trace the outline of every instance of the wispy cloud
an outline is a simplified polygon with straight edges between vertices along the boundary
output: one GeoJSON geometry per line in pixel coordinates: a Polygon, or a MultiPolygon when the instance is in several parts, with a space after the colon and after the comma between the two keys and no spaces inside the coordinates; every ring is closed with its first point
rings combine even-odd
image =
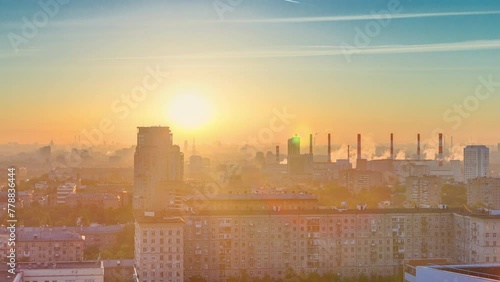
{"type": "Polygon", "coordinates": [[[384,14],[349,15],[347,16],[334,16],[312,17],[279,18],[255,19],[236,19],[223,21],[223,23],[240,23],[244,24],[257,23],[266,23],[270,24],[277,23],[299,23],[322,22],[347,21],[357,21],[379,19],[383,20],[388,18],[395,19],[421,18],[438,17],[465,16],[495,15],[500,14],[500,11],[470,11],[468,12],[448,12],[430,13],[384,14]]]}
{"type": "Polygon", "coordinates": [[[400,54],[409,53],[448,52],[463,51],[493,50],[500,49],[500,40],[482,40],[480,41],[467,41],[448,43],[424,44],[402,45],[384,45],[356,48],[349,46],[331,46],[327,45],[323,46],[282,46],[269,49],[254,50],[246,51],[247,50],[229,52],[194,54],[188,54],[161,56],[142,56],[120,57],[96,58],[100,60],[123,60],[146,59],[208,59],[241,58],[275,58],[298,57],[331,56],[336,56],[349,54],[368,55],[400,54]]]}

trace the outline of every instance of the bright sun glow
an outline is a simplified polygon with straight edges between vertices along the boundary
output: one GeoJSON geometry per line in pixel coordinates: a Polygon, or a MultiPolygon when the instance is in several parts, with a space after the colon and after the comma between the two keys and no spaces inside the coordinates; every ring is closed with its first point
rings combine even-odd
{"type": "Polygon", "coordinates": [[[182,93],[170,100],[169,106],[168,115],[172,123],[186,129],[196,129],[201,127],[208,123],[212,115],[211,107],[204,96],[193,93],[182,93]]]}

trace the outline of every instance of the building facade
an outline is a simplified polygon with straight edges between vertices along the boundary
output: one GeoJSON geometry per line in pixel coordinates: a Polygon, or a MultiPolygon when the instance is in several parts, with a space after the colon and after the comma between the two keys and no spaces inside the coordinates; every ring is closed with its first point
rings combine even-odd
{"type": "Polygon", "coordinates": [[[411,176],[406,178],[406,201],[418,207],[437,207],[441,202],[441,191],[442,181],[440,177],[434,176],[411,176]]]}
{"type": "Polygon", "coordinates": [[[467,201],[468,205],[473,206],[479,205],[493,209],[500,209],[500,178],[481,177],[481,178],[474,179],[469,181],[466,187],[467,191],[467,201]]]}
{"type": "Polygon", "coordinates": [[[469,145],[464,148],[464,179],[465,183],[473,179],[480,177],[489,177],[489,148],[483,145],[469,145]]]}
{"type": "Polygon", "coordinates": [[[166,209],[174,200],[175,195],[172,195],[172,191],[182,185],[184,169],[184,155],[180,151],[179,146],[173,144],[173,135],[168,127],[139,127],[137,135],[137,145],[134,157],[134,190],[133,207],[137,210],[159,210],[166,209]]]}

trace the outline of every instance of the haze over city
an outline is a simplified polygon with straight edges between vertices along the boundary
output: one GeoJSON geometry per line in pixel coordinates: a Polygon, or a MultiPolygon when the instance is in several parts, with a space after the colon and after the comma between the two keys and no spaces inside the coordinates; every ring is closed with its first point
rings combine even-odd
{"type": "Polygon", "coordinates": [[[500,281],[500,188],[500,33],[500,2],[483,0],[230,0],[154,1],[110,0],[94,1],[48,0],[26,1],[0,0],[0,226],[0,282],[241,282],[361,282],[500,281]]]}

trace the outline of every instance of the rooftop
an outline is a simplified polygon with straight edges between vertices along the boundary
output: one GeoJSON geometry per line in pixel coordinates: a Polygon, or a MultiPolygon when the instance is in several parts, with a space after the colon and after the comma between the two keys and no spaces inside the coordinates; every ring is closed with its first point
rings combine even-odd
{"type": "Polygon", "coordinates": [[[106,268],[126,267],[134,267],[134,260],[132,259],[124,259],[122,260],[103,260],[102,263],[103,267],[106,268]]]}
{"type": "Polygon", "coordinates": [[[462,274],[468,276],[476,277],[485,278],[492,281],[500,281],[500,264],[482,264],[478,265],[457,265],[439,266],[435,266],[429,267],[436,269],[456,273],[462,274]]]}
{"type": "Polygon", "coordinates": [[[222,201],[239,201],[246,200],[244,201],[259,200],[317,200],[316,196],[308,194],[292,193],[284,193],[282,194],[220,194],[207,196],[203,195],[192,195],[187,197],[187,200],[199,200],[222,201]]]}

